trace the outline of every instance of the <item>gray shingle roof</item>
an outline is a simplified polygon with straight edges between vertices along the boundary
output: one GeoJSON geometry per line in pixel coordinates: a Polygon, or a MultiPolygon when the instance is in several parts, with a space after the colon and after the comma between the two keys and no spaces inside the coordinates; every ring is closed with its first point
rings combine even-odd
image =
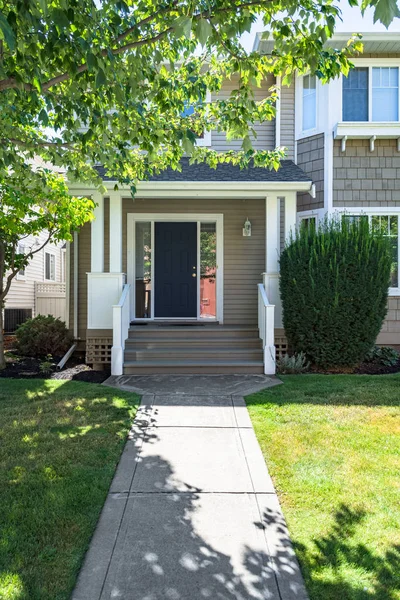
{"type": "MultiPolygon", "coordinates": [[[[154,181],[203,182],[207,181],[224,182],[307,182],[312,179],[299,167],[291,160],[283,160],[278,171],[260,167],[251,167],[244,169],[228,164],[219,164],[216,169],[212,169],[205,163],[190,165],[188,157],[181,159],[182,171],[178,171],[168,168],[160,173],[150,177],[149,180],[154,181]]],[[[105,168],[99,165],[96,169],[105,182],[115,179],[106,174],[105,168]]]]}

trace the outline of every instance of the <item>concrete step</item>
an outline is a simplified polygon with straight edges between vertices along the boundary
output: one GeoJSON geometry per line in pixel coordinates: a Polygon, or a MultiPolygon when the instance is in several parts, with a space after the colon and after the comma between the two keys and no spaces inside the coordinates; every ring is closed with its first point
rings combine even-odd
{"type": "Polygon", "coordinates": [[[228,349],[232,348],[237,349],[260,349],[262,346],[261,340],[257,337],[214,337],[210,338],[202,337],[191,338],[175,337],[166,337],[153,338],[149,339],[140,337],[139,339],[135,337],[126,339],[125,347],[127,351],[138,350],[168,349],[173,348],[178,350],[183,349],[210,349],[214,351],[217,348],[228,349]]]}
{"type": "Polygon", "coordinates": [[[187,361],[219,360],[220,361],[257,360],[262,361],[263,357],[263,353],[261,348],[224,348],[211,346],[207,348],[185,347],[187,348],[178,348],[174,345],[167,348],[158,348],[142,350],[134,350],[126,347],[124,357],[126,362],[133,361],[142,362],[166,360],[175,360],[180,362],[187,361]]]}
{"type": "Polygon", "coordinates": [[[230,361],[216,360],[189,361],[164,360],[160,361],[126,361],[124,364],[124,375],[179,374],[259,374],[263,373],[263,365],[262,361],[245,360],[230,361]]]}

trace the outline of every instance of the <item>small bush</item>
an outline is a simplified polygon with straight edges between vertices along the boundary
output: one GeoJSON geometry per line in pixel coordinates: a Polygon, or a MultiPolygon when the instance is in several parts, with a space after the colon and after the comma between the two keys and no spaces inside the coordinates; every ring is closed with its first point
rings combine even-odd
{"type": "Polygon", "coordinates": [[[300,374],[308,371],[310,365],[304,353],[300,352],[299,354],[294,354],[293,356],[285,355],[278,360],[276,365],[277,367],[277,372],[281,374],[300,374]]]}
{"type": "Polygon", "coordinates": [[[388,239],[379,233],[372,232],[369,227],[368,219],[362,217],[358,220],[326,221],[319,229],[302,227],[281,254],[280,265],[280,287],[283,310],[283,323],[289,344],[296,353],[303,352],[312,363],[322,368],[339,367],[352,367],[361,362],[374,344],[385,317],[391,266],[390,244],[388,239]]]}
{"type": "Polygon", "coordinates": [[[365,357],[366,362],[371,362],[376,364],[380,364],[389,367],[394,366],[398,363],[400,359],[400,355],[398,351],[391,347],[384,347],[374,346],[371,351],[367,354],[366,359],[365,357]]]}
{"type": "Polygon", "coordinates": [[[72,338],[66,327],[64,322],[51,316],[38,315],[37,317],[28,320],[17,328],[16,335],[18,351],[24,356],[41,357],[45,357],[50,354],[55,355],[59,355],[65,353],[72,343],[72,338]]]}

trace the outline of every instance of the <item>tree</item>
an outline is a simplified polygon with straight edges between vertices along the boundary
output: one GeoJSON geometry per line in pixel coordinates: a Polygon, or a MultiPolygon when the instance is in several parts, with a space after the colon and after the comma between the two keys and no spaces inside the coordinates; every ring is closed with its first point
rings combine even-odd
{"type": "MultiPolygon", "coordinates": [[[[67,167],[69,177],[101,183],[93,167],[97,163],[104,163],[110,175],[121,181],[134,183],[169,165],[177,169],[183,153],[191,154],[193,161],[206,161],[212,166],[225,161],[245,165],[251,160],[271,168],[278,168],[283,150],[253,152],[251,136],[254,122],[274,118],[276,92],[260,102],[255,101],[252,87],[260,84],[268,73],[282,74],[284,84],[296,70],[303,72],[309,69],[324,81],[349,70],[351,57],[363,48],[357,37],[341,50],[326,47],[325,42],[333,33],[341,10],[330,0],[123,0],[0,0],[0,181],[6,177],[10,167],[17,173],[24,170],[27,158],[39,155],[49,162],[67,167]],[[260,16],[275,40],[275,49],[271,58],[243,50],[238,39],[260,16]],[[194,140],[205,128],[226,131],[229,137],[243,138],[243,151],[218,154],[210,149],[194,147],[194,140]],[[218,92],[224,79],[239,73],[238,89],[226,100],[218,100],[207,106],[204,102],[207,90],[218,92]],[[182,115],[187,102],[198,103],[198,109],[189,118],[182,115]]],[[[400,14],[395,0],[348,0],[363,11],[370,5],[374,7],[376,19],[387,25],[400,14]]]]}
{"type": "Polygon", "coordinates": [[[43,248],[50,240],[59,241],[72,239],[72,232],[92,218],[94,203],[90,198],[75,198],[70,196],[64,177],[47,169],[37,169],[31,177],[30,166],[26,165],[26,179],[11,173],[7,180],[0,183],[0,370],[5,368],[3,329],[3,311],[5,299],[12,283],[18,272],[26,267],[33,256],[43,248]],[[47,234],[45,241],[39,244],[32,240],[44,230],[47,234]],[[25,246],[23,254],[18,251],[21,241],[25,246]]]}
{"type": "Polygon", "coordinates": [[[304,352],[313,363],[321,368],[352,367],[363,360],[374,345],[387,311],[387,300],[392,260],[392,251],[389,240],[378,230],[369,228],[368,218],[361,217],[353,222],[344,216],[342,221],[326,221],[319,227],[302,227],[282,252],[280,260],[280,287],[283,311],[283,322],[288,341],[295,353],[304,352]]]}

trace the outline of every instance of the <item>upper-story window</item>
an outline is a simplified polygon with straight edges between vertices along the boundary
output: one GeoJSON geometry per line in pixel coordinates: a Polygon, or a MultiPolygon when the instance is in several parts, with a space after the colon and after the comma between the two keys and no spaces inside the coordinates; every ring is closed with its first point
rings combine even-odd
{"type": "MultiPolygon", "coordinates": [[[[207,131],[203,131],[196,139],[196,144],[199,146],[211,146],[211,132],[207,131]]],[[[189,118],[196,113],[196,103],[185,102],[185,107],[181,114],[182,117],[189,118]]],[[[207,92],[206,102],[209,102],[211,100],[211,96],[209,92],[207,92]]],[[[199,104],[203,101],[199,100],[199,104]]]]}
{"type": "Polygon", "coordinates": [[[303,96],[302,94],[303,102],[303,106],[302,125],[303,131],[314,129],[316,126],[316,75],[305,75],[303,78],[303,96]]]}
{"type": "Polygon", "coordinates": [[[399,121],[399,67],[383,67],[360,67],[352,69],[347,77],[343,77],[343,121],[366,122],[371,121],[376,122],[399,121]]]}
{"type": "Polygon", "coordinates": [[[56,279],[56,258],[54,254],[50,252],[45,252],[45,261],[44,270],[45,280],[51,281],[55,281],[56,279]]]}

